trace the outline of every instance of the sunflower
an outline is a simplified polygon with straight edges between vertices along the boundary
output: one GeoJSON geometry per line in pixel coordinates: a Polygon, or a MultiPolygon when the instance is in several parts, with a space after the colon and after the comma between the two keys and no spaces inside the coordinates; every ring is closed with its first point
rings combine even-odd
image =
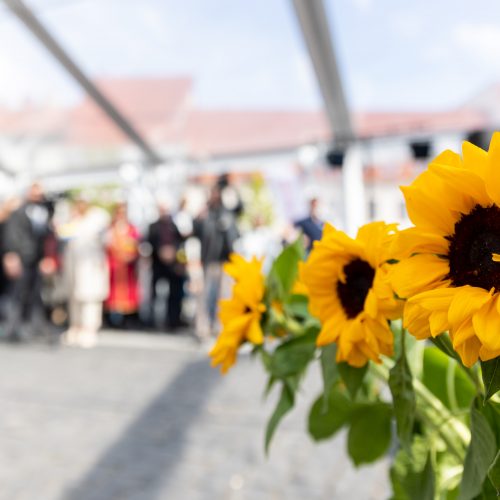
{"type": "Polygon", "coordinates": [[[337,362],[346,361],[353,366],[363,366],[369,359],[379,363],[380,354],[391,355],[393,348],[393,337],[387,320],[399,317],[401,310],[401,301],[396,299],[388,280],[389,254],[390,242],[397,226],[375,221],[360,228],[355,240],[326,223],[322,239],[315,243],[307,261],[301,268],[301,280],[308,289],[310,312],[321,320],[322,327],[316,343],[321,346],[334,342],[338,343],[337,354],[337,362]]]}
{"type": "Polygon", "coordinates": [[[448,150],[437,157],[429,166],[410,186],[402,188],[409,216],[415,226],[399,233],[393,250],[402,261],[394,267],[391,280],[397,295],[408,299],[404,311],[404,324],[413,335],[422,339],[449,331],[454,348],[466,366],[472,366],[479,358],[484,361],[500,356],[500,226],[500,134],[495,132],[488,153],[466,141],[463,145],[462,156],[448,150]]]}
{"type": "Polygon", "coordinates": [[[224,271],[234,279],[234,283],[231,298],[219,300],[219,317],[222,329],[215,345],[209,354],[212,358],[211,366],[221,365],[221,372],[225,374],[235,362],[240,345],[246,341],[259,345],[263,343],[264,338],[260,323],[261,315],[266,310],[266,306],[262,303],[265,289],[262,271],[262,261],[255,258],[248,261],[239,255],[231,254],[229,262],[224,265],[224,271]]]}

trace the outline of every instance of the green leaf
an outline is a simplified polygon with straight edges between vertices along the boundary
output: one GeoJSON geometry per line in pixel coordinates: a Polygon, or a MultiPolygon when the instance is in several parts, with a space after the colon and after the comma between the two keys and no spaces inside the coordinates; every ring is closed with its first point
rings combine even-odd
{"type": "Polygon", "coordinates": [[[497,448],[500,448],[500,404],[491,399],[485,402],[481,408],[481,412],[487,419],[489,423],[490,427],[493,431],[496,437],[497,448]]]}
{"type": "Polygon", "coordinates": [[[281,395],[276,407],[268,422],[265,437],[265,450],[267,454],[273,436],[276,430],[278,425],[283,418],[294,406],[294,393],[290,388],[289,384],[284,383],[282,387],[281,395]]]}
{"type": "Polygon", "coordinates": [[[435,474],[432,465],[431,457],[426,444],[424,440],[416,438],[411,449],[411,454],[407,451],[402,449],[397,454],[390,472],[394,495],[392,500],[434,500],[435,496],[435,474]]]}
{"type": "Polygon", "coordinates": [[[419,490],[418,495],[413,496],[413,499],[418,500],[434,500],[435,481],[435,477],[430,454],[429,454],[427,458],[426,463],[424,469],[421,474],[417,477],[413,478],[414,491],[419,490]]]}
{"type": "Polygon", "coordinates": [[[316,440],[321,440],[329,438],[335,434],[348,420],[351,412],[352,404],[350,400],[337,387],[330,390],[328,397],[328,402],[326,410],[324,409],[323,395],[318,398],[313,405],[309,414],[308,425],[308,429],[311,436],[316,440]]]}
{"type": "Polygon", "coordinates": [[[436,337],[430,337],[430,341],[437,347],[445,354],[461,363],[461,359],[457,352],[453,348],[451,341],[447,333],[443,333],[436,337]]]}
{"type": "Polygon", "coordinates": [[[268,287],[271,288],[276,296],[282,299],[289,294],[296,280],[298,272],[298,263],[304,258],[304,246],[301,236],[294,243],[286,247],[275,260],[268,276],[268,287]]]}
{"type": "Polygon", "coordinates": [[[489,361],[481,361],[482,376],[486,392],[486,399],[491,398],[494,394],[500,390],[500,357],[498,357],[489,361]]]}
{"type": "Polygon", "coordinates": [[[339,373],[336,361],[336,344],[333,343],[321,348],[320,359],[324,390],[323,393],[323,409],[326,410],[328,406],[328,396],[331,390],[339,378],[339,373]]]}
{"type": "Polygon", "coordinates": [[[264,391],[264,396],[263,394],[264,399],[268,397],[271,391],[274,386],[274,384],[279,380],[274,377],[273,375],[269,376],[268,381],[266,385],[266,387],[264,391]]]}
{"type": "Polygon", "coordinates": [[[389,385],[393,399],[394,414],[395,414],[397,426],[397,433],[401,443],[405,447],[409,449],[411,442],[416,406],[416,401],[413,386],[413,378],[407,360],[405,352],[403,350],[400,356],[391,370],[389,376],[389,385]]]}
{"type": "Polygon", "coordinates": [[[446,355],[437,348],[433,347],[426,347],[424,351],[423,376],[423,382],[431,392],[449,408],[455,411],[454,405],[456,404],[460,410],[469,408],[476,394],[476,390],[473,383],[458,365],[456,361],[446,355]],[[448,379],[450,364],[453,371],[452,376],[453,390],[449,392],[448,379]]]}
{"type": "Polygon", "coordinates": [[[254,350],[256,354],[257,353],[260,353],[262,362],[266,371],[269,371],[270,369],[271,358],[271,354],[267,351],[261,346],[255,346],[254,350]]]}
{"type": "Polygon", "coordinates": [[[495,436],[485,416],[473,406],[471,410],[471,441],[465,458],[464,469],[458,500],[471,500],[481,493],[483,483],[490,467],[495,458],[497,451],[495,436]]]}
{"type": "Polygon", "coordinates": [[[358,368],[350,366],[347,362],[337,363],[338,370],[340,374],[341,378],[345,384],[352,398],[354,399],[357,393],[363,382],[366,373],[368,368],[368,363],[362,367],[358,368]]]}
{"type": "Polygon", "coordinates": [[[272,375],[278,378],[283,378],[300,373],[305,370],[309,362],[313,359],[316,348],[316,343],[317,331],[315,327],[302,336],[293,338],[285,342],[278,347],[272,355],[269,364],[269,370],[272,375]]]}
{"type": "Polygon", "coordinates": [[[391,418],[392,414],[390,406],[385,403],[375,403],[373,404],[361,404],[356,406],[351,413],[351,423],[348,435],[348,451],[351,458],[356,466],[365,463],[370,463],[376,460],[385,454],[389,447],[391,439],[391,418]]]}
{"type": "Polygon", "coordinates": [[[292,295],[288,301],[284,303],[284,308],[285,312],[293,317],[300,319],[305,319],[311,317],[308,308],[308,297],[301,295],[292,295]]]}
{"type": "Polygon", "coordinates": [[[500,496],[500,450],[499,450],[493,462],[489,468],[488,472],[488,476],[491,482],[495,488],[497,492],[497,496],[500,496]]]}

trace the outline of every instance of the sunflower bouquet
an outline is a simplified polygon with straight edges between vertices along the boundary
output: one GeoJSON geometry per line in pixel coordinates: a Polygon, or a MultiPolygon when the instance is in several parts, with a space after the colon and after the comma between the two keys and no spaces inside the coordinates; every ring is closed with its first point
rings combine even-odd
{"type": "Polygon", "coordinates": [[[410,186],[402,188],[412,227],[398,232],[397,225],[376,222],[360,227],[355,239],[327,224],[322,236],[306,259],[301,239],[284,249],[264,277],[261,261],[233,255],[225,270],[234,278],[232,297],[220,302],[221,333],[211,353],[213,367],[219,365],[224,373],[236,362],[238,350],[248,343],[269,375],[266,393],[280,385],[280,395],[264,435],[266,451],[280,421],[294,406],[298,390],[310,365],[319,363],[324,387],[312,404],[308,418],[308,432],[315,441],[329,439],[342,429],[347,431],[347,451],[355,465],[371,463],[389,454],[392,461],[390,472],[394,500],[453,500],[493,499],[500,495],[500,258],[500,134],[494,134],[488,153],[466,142],[461,156],[448,150],[437,157],[410,186]]]}

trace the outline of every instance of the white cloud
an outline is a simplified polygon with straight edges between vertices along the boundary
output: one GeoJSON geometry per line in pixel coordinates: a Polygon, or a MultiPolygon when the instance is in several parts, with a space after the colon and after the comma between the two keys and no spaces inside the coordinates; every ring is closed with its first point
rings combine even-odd
{"type": "Polygon", "coordinates": [[[398,36],[406,38],[415,38],[421,35],[424,29],[424,21],[423,17],[411,11],[395,12],[389,19],[391,27],[398,36]]]}
{"type": "Polygon", "coordinates": [[[294,62],[295,72],[297,76],[297,82],[304,94],[314,99],[317,93],[316,78],[313,67],[308,55],[304,49],[295,55],[294,62]]]}
{"type": "Polygon", "coordinates": [[[422,52],[422,59],[424,62],[437,65],[446,64],[448,61],[452,52],[452,48],[447,44],[445,45],[434,45],[425,47],[422,52]]]}
{"type": "Polygon", "coordinates": [[[452,36],[454,41],[459,48],[464,50],[482,61],[490,63],[498,59],[498,48],[500,45],[500,26],[495,24],[483,23],[477,24],[459,24],[453,29],[452,36]]]}
{"type": "Polygon", "coordinates": [[[374,0],[351,0],[352,3],[359,12],[365,14],[369,13],[372,9],[374,5],[374,0]]]}

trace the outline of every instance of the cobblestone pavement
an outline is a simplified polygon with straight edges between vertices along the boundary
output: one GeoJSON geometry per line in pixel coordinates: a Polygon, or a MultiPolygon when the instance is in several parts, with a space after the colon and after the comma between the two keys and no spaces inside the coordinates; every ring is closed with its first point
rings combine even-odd
{"type": "Polygon", "coordinates": [[[226,378],[209,368],[204,350],[188,337],[107,333],[98,348],[87,350],[36,345],[0,346],[0,500],[317,500],[322,499],[379,500],[388,498],[386,463],[355,470],[345,455],[345,435],[315,446],[304,431],[307,406],[319,390],[319,375],[311,373],[296,410],[285,419],[276,436],[268,458],[263,454],[263,430],[277,393],[263,403],[262,392],[264,378],[258,363],[243,355],[235,369],[226,378]]]}

